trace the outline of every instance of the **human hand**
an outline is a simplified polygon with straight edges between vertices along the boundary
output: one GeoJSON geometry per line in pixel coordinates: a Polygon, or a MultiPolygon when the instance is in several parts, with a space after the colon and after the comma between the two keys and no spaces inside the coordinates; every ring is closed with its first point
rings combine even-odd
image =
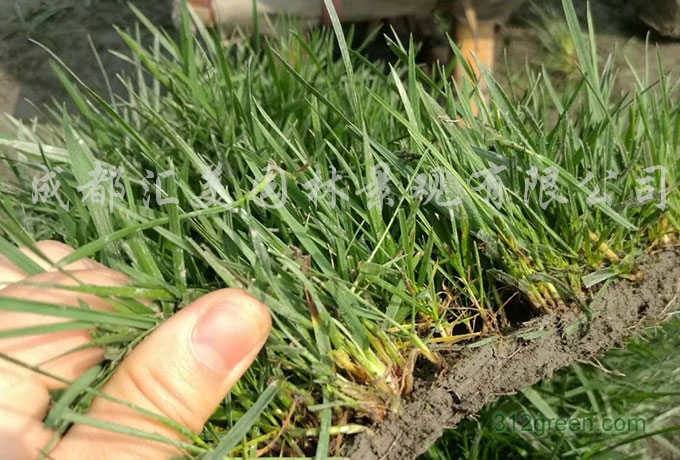
{"type": "MultiPolygon", "coordinates": [[[[102,389],[102,393],[166,417],[198,433],[215,408],[251,364],[266,341],[271,327],[271,319],[265,306],[242,290],[224,289],[209,294],[197,300],[158,327],[126,357],[102,389]]],[[[0,456],[5,460],[34,460],[54,434],[42,424],[50,403],[50,391],[64,386],[60,382],[9,362],[0,357],[0,456]]],[[[87,329],[21,337],[0,339],[0,353],[56,376],[72,381],[104,357],[100,348],[84,348],[68,354],[91,341],[87,329]]],[[[121,459],[164,459],[180,453],[172,446],[76,423],[53,448],[45,458],[59,460],[121,459]]],[[[74,306],[82,301],[94,309],[111,309],[102,300],[93,295],[55,288],[43,288],[21,284],[22,282],[77,285],[72,278],[57,270],[26,248],[21,248],[22,252],[45,268],[45,272],[29,277],[0,255],[0,307],[4,296],[74,306]]],[[[107,399],[95,398],[87,415],[92,418],[183,441],[182,435],[162,423],[107,399]]],[[[65,271],[85,285],[116,286],[127,282],[125,276],[87,258],[63,267],[65,271]]],[[[0,308],[0,332],[62,321],[58,318],[20,312],[5,311],[0,308]]],[[[36,246],[54,264],[74,251],[67,246],[53,241],[42,241],[36,246]]]]}

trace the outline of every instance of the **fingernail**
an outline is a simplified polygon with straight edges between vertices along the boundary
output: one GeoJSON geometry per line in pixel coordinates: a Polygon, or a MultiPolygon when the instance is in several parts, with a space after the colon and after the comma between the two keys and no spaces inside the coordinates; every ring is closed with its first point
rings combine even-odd
{"type": "Polygon", "coordinates": [[[199,319],[193,330],[192,339],[196,359],[216,373],[225,374],[233,368],[255,349],[261,348],[266,338],[262,324],[263,316],[259,306],[249,305],[246,301],[242,304],[229,302],[221,302],[206,310],[199,319]]]}

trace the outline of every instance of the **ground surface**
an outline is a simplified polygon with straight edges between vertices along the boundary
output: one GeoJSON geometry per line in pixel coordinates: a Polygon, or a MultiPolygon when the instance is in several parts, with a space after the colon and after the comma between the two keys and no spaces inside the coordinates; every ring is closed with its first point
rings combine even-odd
{"type": "MultiPolygon", "coordinates": [[[[115,75],[125,69],[124,63],[108,51],[125,51],[126,47],[112,26],[117,25],[125,29],[133,27],[135,19],[123,0],[0,0],[0,113],[6,112],[23,119],[35,117],[40,107],[52,100],[64,101],[69,98],[51,70],[48,54],[29,39],[42,43],[57,54],[86,82],[98,91],[107,92],[107,87],[90,45],[88,37],[99,54],[114,91],[121,90],[121,85],[115,75]]],[[[644,67],[645,29],[637,18],[630,1],[614,0],[600,0],[592,3],[602,55],[617,50],[617,59],[624,64],[624,54],[639,69],[644,67]]],[[[542,53],[535,37],[521,23],[529,8],[524,8],[510,26],[504,27],[498,53],[499,60],[503,59],[503,48],[507,48],[507,54],[512,70],[521,73],[526,59],[536,66],[541,63],[542,53]]],[[[170,0],[144,0],[135,2],[148,17],[161,26],[172,27],[170,0]]],[[[680,42],[660,40],[659,48],[666,71],[680,76],[680,42]]],[[[623,82],[633,82],[631,72],[624,68],[622,72],[623,82]]],[[[585,3],[579,0],[577,6],[581,15],[585,17],[585,3]]],[[[550,0],[559,8],[560,1],[550,0]]]]}
{"type": "MultiPolygon", "coordinates": [[[[0,112],[7,112],[22,119],[31,118],[37,114],[37,109],[53,99],[60,102],[67,100],[68,96],[52,71],[48,53],[29,40],[31,39],[41,43],[53,51],[87,83],[96,90],[106,94],[107,86],[93,52],[94,47],[100,57],[114,92],[123,87],[115,75],[126,70],[125,63],[112,54],[111,50],[125,52],[127,48],[114,29],[113,25],[132,30],[136,18],[122,0],[0,0],[0,112]]],[[[170,15],[171,0],[135,1],[144,13],[160,26],[172,27],[170,15]]]]}

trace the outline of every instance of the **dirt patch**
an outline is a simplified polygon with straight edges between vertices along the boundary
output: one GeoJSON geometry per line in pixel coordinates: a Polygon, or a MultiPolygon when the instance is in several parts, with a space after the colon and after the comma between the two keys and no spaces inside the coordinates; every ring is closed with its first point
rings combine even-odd
{"type": "Polygon", "coordinates": [[[624,339],[633,336],[640,328],[661,323],[677,305],[680,288],[680,248],[640,258],[639,264],[643,279],[636,283],[623,281],[609,286],[591,302],[592,321],[588,321],[583,313],[577,309],[535,319],[525,324],[520,330],[485,345],[477,344],[451,351],[445,358],[448,368],[437,378],[433,380],[420,379],[412,396],[404,402],[400,413],[368,432],[360,435],[347,445],[345,455],[356,460],[410,460],[423,453],[441,437],[444,429],[456,426],[462,419],[479,411],[485,404],[499,396],[514,393],[530,386],[544,378],[550,378],[554,372],[575,362],[585,360],[601,354],[612,346],[622,344],[624,339]]]}
{"type": "MultiPolygon", "coordinates": [[[[133,34],[136,17],[123,0],[0,0],[0,113],[7,112],[18,118],[27,119],[38,115],[45,104],[55,101],[61,103],[70,99],[51,67],[49,54],[32,41],[38,42],[51,50],[58,56],[84,81],[102,95],[108,95],[107,77],[113,94],[124,94],[124,85],[115,75],[128,73],[130,66],[114,55],[111,51],[129,54],[128,48],[115,30],[114,25],[133,34]],[[102,61],[103,73],[95,57],[94,48],[102,61]]],[[[172,31],[171,0],[137,1],[136,6],[156,25],[172,31]]]]}

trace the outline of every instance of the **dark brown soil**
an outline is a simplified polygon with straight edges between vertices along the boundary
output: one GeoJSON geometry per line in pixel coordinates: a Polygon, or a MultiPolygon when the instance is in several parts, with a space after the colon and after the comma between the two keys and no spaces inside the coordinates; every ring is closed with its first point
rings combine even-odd
{"type": "MultiPolygon", "coordinates": [[[[52,71],[49,54],[34,42],[40,43],[60,58],[84,81],[99,93],[108,96],[107,78],[114,94],[123,94],[123,84],[115,75],[128,72],[129,66],[111,52],[116,51],[128,55],[128,48],[115,30],[114,25],[134,35],[136,18],[124,0],[0,0],[0,113],[7,112],[18,118],[27,119],[38,115],[44,105],[55,101],[62,103],[70,99],[63,86],[52,71]],[[93,48],[102,60],[103,73],[96,59],[93,48]]],[[[170,30],[174,29],[171,18],[171,0],[143,0],[134,2],[138,8],[158,26],[170,30]]]]}
{"type": "Polygon", "coordinates": [[[355,460],[410,460],[425,452],[442,434],[444,429],[456,426],[462,419],[477,412],[488,402],[501,395],[511,394],[528,387],[545,378],[550,378],[554,372],[573,363],[597,356],[613,346],[622,344],[623,340],[634,335],[640,328],[660,323],[677,307],[680,290],[680,248],[640,258],[640,269],[644,279],[636,283],[624,281],[609,285],[591,304],[592,319],[589,323],[584,314],[577,309],[535,319],[525,324],[520,330],[486,345],[462,347],[446,356],[447,369],[439,376],[429,380],[420,379],[412,396],[404,402],[401,411],[374,429],[355,438],[346,448],[345,454],[355,460]]]}

